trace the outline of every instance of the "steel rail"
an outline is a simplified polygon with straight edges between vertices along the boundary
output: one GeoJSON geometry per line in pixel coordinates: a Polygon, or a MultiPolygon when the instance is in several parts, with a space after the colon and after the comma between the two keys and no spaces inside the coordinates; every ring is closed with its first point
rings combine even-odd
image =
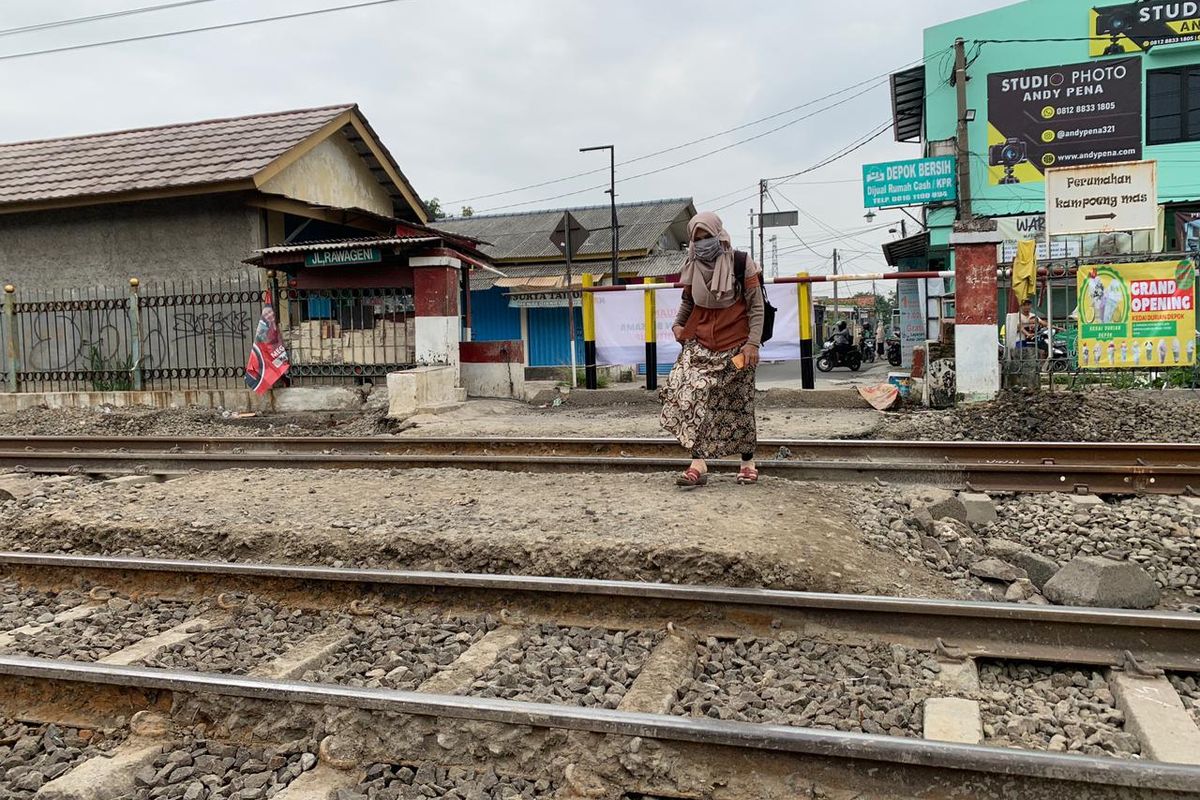
{"type": "Polygon", "coordinates": [[[779,752],[908,766],[997,774],[1009,778],[1034,778],[1094,786],[1114,786],[1177,792],[1195,792],[1200,783],[1200,767],[1145,761],[1131,761],[843,732],[504,700],[277,680],[9,656],[0,656],[0,674],[25,678],[314,705],[322,705],[412,715],[471,720],[779,752]]]}
{"type": "MultiPolygon", "coordinates": [[[[153,453],[96,451],[27,451],[0,451],[0,468],[45,473],[182,475],[190,472],[238,469],[349,469],[380,470],[448,468],[527,472],[661,472],[678,470],[688,463],[688,458],[426,454],[422,455],[362,453],[307,453],[239,452],[153,453]]],[[[901,484],[929,484],[996,491],[1057,492],[1131,494],[1194,494],[1200,485],[1200,466],[1064,464],[1021,464],[992,462],[760,460],[763,472],[796,480],[844,482],[885,482],[901,484]]],[[[737,463],[720,461],[711,464],[715,471],[736,469],[737,463]]]]}
{"type": "Polygon", "coordinates": [[[645,613],[701,619],[719,616],[768,627],[777,620],[799,629],[851,631],[884,639],[922,642],[930,649],[938,638],[967,655],[1116,666],[1126,650],[1145,663],[1164,668],[1200,672],[1200,614],[904,598],[624,581],[417,571],[12,552],[0,552],[0,568],[48,569],[78,576],[91,572],[106,580],[113,573],[147,573],[173,577],[190,586],[202,575],[225,580],[251,579],[289,582],[310,590],[318,584],[352,584],[367,590],[389,587],[404,590],[435,590],[436,597],[449,599],[457,592],[497,604],[515,604],[527,598],[553,598],[556,607],[576,606],[580,613],[596,613],[599,599],[607,603],[624,603],[645,613]]]}
{"type": "MultiPolygon", "coordinates": [[[[450,437],[377,436],[373,437],[302,436],[186,437],[148,436],[0,436],[0,451],[51,452],[215,453],[266,452],[285,454],[324,453],[393,455],[438,454],[487,454],[681,457],[687,454],[673,438],[594,437],[540,437],[483,435],[450,437]]],[[[1014,464],[1056,464],[1200,466],[1200,443],[1133,443],[1019,442],[761,439],[759,452],[790,451],[788,459],[963,462],[1014,464]]]]}

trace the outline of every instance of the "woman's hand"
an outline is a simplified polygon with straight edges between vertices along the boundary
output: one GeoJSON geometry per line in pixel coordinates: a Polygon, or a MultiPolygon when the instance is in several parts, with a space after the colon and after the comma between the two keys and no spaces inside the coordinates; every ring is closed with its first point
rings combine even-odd
{"type": "Polygon", "coordinates": [[[757,346],[748,343],[742,346],[741,353],[745,359],[746,367],[754,367],[758,365],[760,361],[760,352],[757,346]]]}
{"type": "Polygon", "coordinates": [[[676,324],[672,326],[672,332],[676,341],[680,343],[684,343],[683,335],[684,331],[684,326],[676,324]]]}

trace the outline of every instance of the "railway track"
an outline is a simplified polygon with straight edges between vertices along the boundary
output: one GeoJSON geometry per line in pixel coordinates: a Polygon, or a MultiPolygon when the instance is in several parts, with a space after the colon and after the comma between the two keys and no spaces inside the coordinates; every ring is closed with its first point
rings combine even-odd
{"type": "MultiPolygon", "coordinates": [[[[453,468],[527,471],[671,471],[686,463],[686,455],[673,440],[500,437],[442,438],[392,437],[0,437],[0,468],[56,473],[177,475],[199,470],[288,468],[295,469],[366,469],[453,468]]],[[[761,467],[766,473],[798,480],[921,483],[994,491],[1059,492],[1121,494],[1195,494],[1200,492],[1200,444],[902,442],[833,440],[763,440],[761,467]]]]}
{"type": "Polygon", "coordinates": [[[1016,661],[1073,666],[1118,680],[1162,669],[1175,676],[1200,673],[1200,615],[849,596],[606,581],[12,553],[0,553],[0,587],[33,622],[21,632],[0,632],[0,715],[83,726],[108,709],[162,712],[159,737],[203,734],[209,740],[289,741],[316,729],[321,732],[319,772],[349,787],[370,776],[369,764],[448,764],[464,773],[481,770],[546,781],[555,798],[791,798],[818,784],[829,797],[1194,797],[1200,794],[1200,767],[1154,761],[1152,725],[1137,724],[1143,758],[1136,760],[933,741],[911,720],[872,735],[862,704],[923,696],[926,727],[936,699],[989,696],[956,683],[953,676],[1004,674],[987,665],[1016,661]],[[784,701],[788,692],[859,711],[804,718],[803,700],[784,701]],[[877,656],[887,663],[833,679],[825,672],[877,656]],[[744,703],[749,686],[771,691],[766,703],[744,703]],[[134,637],[117,632],[135,612],[143,617],[134,637]],[[688,698],[715,688],[707,714],[688,698]],[[736,670],[755,679],[722,695],[736,670]],[[258,627],[273,633],[246,643],[258,627]]]}

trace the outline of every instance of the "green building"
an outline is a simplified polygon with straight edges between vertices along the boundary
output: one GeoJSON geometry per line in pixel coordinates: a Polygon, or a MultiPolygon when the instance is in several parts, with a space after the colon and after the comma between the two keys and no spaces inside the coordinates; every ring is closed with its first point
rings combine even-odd
{"type": "MultiPolygon", "coordinates": [[[[997,219],[1004,239],[1037,238],[1044,221],[1044,168],[1120,161],[1157,160],[1161,221],[1158,232],[1118,232],[1063,238],[1039,246],[1040,258],[1068,260],[1119,254],[1185,250],[1189,222],[1200,208],[1200,4],[1165,0],[1103,4],[1081,0],[1030,0],[929,28],[924,33],[924,65],[892,76],[897,140],[922,144],[924,156],[960,155],[968,160],[973,214],[997,219]],[[967,69],[966,114],[970,153],[959,155],[956,138],[959,114],[954,74],[956,38],[964,40],[967,69]]],[[[925,208],[928,234],[895,249],[901,266],[941,268],[953,262],[948,240],[959,209],[954,203],[925,208]]],[[[1011,261],[1013,248],[1000,246],[1000,263],[1011,261]]],[[[1070,302],[1065,284],[1060,294],[1056,283],[1055,302],[1070,302]]]]}

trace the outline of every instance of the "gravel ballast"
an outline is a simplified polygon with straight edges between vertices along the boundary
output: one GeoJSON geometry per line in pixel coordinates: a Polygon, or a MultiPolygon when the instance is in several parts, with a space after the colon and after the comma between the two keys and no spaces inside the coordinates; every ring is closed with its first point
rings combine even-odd
{"type": "Polygon", "coordinates": [[[155,800],[162,798],[189,800],[257,800],[274,797],[304,772],[316,766],[315,743],[302,743],[281,747],[228,744],[214,741],[188,740],[179,743],[159,755],[153,763],[139,770],[134,777],[136,789],[128,800],[155,800]]]}
{"type": "Polygon", "coordinates": [[[1177,675],[1173,674],[1168,677],[1179,695],[1184,706],[1188,710],[1198,726],[1200,726],[1200,682],[1195,675],[1177,675]]]}
{"type": "Polygon", "coordinates": [[[1104,676],[1099,672],[1017,662],[980,662],[979,667],[980,691],[978,696],[986,744],[1009,747],[1125,758],[1135,757],[1141,750],[1136,736],[1123,730],[1124,714],[1116,707],[1104,676]]]}
{"type": "Polygon", "coordinates": [[[932,656],[899,646],[855,647],[802,640],[792,631],[773,639],[708,640],[697,645],[697,676],[680,694],[671,712],[678,715],[911,737],[922,736],[924,700],[938,695],[933,686],[941,667],[932,656]]]}
{"type": "Polygon", "coordinates": [[[52,622],[55,615],[83,601],[83,597],[74,592],[48,592],[25,586],[14,580],[2,579],[0,583],[0,632],[6,631],[33,623],[46,624],[52,622]]]}
{"type": "Polygon", "coordinates": [[[252,600],[242,605],[227,624],[166,648],[143,661],[146,666],[169,669],[182,669],[243,675],[255,668],[287,652],[308,637],[337,625],[345,616],[324,612],[308,612],[270,604],[260,605],[252,600]]]}
{"type": "Polygon", "coordinates": [[[121,597],[113,597],[88,617],[50,626],[37,633],[18,635],[6,651],[36,657],[85,661],[95,661],[121,650],[147,637],[159,634],[197,616],[206,610],[207,605],[165,601],[154,598],[147,598],[134,602],[121,597]]]}
{"type": "Polygon", "coordinates": [[[472,684],[470,694],[476,696],[615,709],[629,689],[661,635],[648,632],[630,631],[614,632],[601,628],[562,627],[542,624],[531,629],[518,644],[502,652],[495,663],[472,684]]]}
{"type": "Polygon", "coordinates": [[[449,666],[470,647],[498,624],[491,616],[469,619],[434,614],[399,615],[388,612],[378,612],[369,617],[353,617],[339,622],[353,638],[319,668],[307,672],[302,676],[305,681],[342,684],[360,687],[412,690],[433,675],[449,666]]]}
{"type": "Polygon", "coordinates": [[[459,767],[443,767],[430,764],[408,765],[391,765],[375,764],[368,769],[364,781],[353,789],[341,789],[333,795],[333,800],[415,800],[419,798],[444,798],[448,800],[511,800],[554,797],[555,787],[549,780],[502,776],[489,769],[481,771],[459,767]]]}
{"type": "Polygon", "coordinates": [[[1032,392],[1006,391],[992,401],[978,404],[964,404],[947,411],[921,411],[890,415],[873,437],[882,439],[1065,442],[1192,442],[1200,440],[1200,393],[1184,390],[1161,391],[1085,389],[1080,391],[1032,392]]]}
{"type": "Polygon", "coordinates": [[[95,730],[26,723],[0,718],[0,796],[8,800],[25,800],[33,797],[42,785],[59,777],[89,758],[117,746],[124,737],[95,730]]]}

